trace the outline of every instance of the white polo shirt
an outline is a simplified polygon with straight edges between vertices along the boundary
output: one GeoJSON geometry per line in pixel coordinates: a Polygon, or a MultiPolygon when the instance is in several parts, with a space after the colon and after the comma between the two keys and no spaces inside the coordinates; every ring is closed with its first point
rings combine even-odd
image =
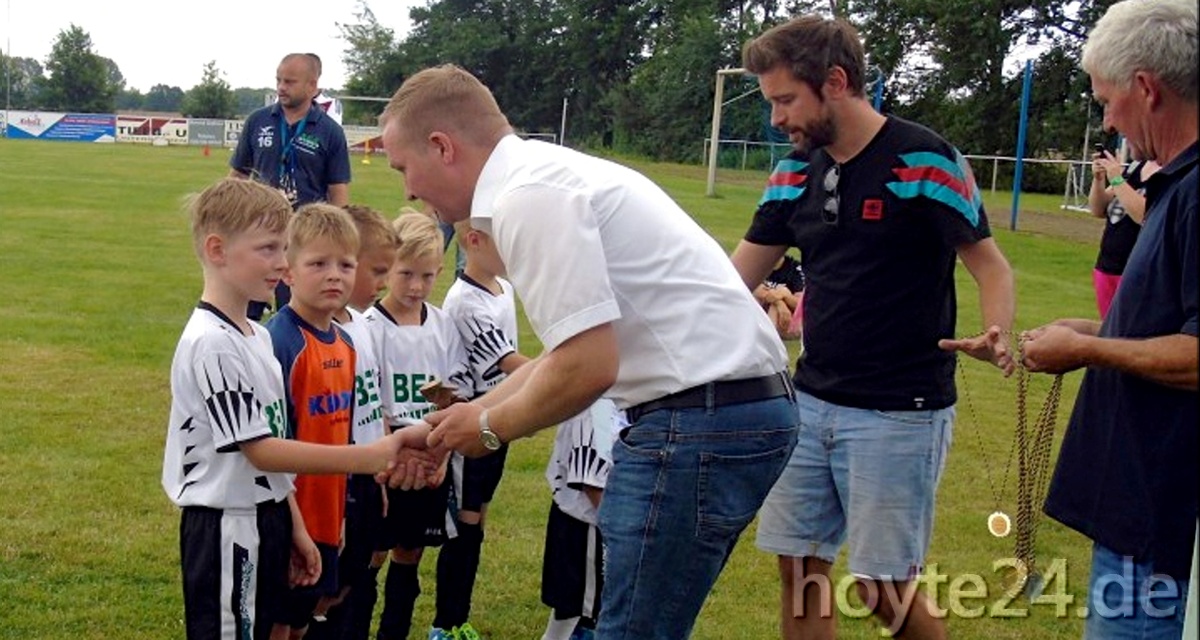
{"type": "Polygon", "coordinates": [[[620,365],[616,383],[606,395],[622,409],[710,381],[752,378],[785,370],[787,357],[785,347],[718,243],[652,181],[629,168],[563,147],[508,135],[496,146],[482,171],[473,198],[471,224],[492,235],[535,332],[549,351],[582,331],[612,322],[619,347],[620,365]]]}

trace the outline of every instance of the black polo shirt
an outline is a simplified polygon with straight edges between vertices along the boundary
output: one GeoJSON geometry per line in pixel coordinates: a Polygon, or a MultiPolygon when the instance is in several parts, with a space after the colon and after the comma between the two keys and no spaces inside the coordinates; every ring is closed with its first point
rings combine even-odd
{"type": "MultiPolygon", "coordinates": [[[[1200,469],[1197,434],[1200,430],[1199,393],[1167,387],[1114,369],[1091,367],[1086,371],[1066,432],[1045,505],[1045,513],[1114,552],[1153,563],[1154,572],[1185,580],[1189,577],[1196,525],[1200,469]]],[[[1146,181],[1148,209],[1145,224],[1130,257],[1112,305],[1100,329],[1100,337],[1138,339],[1178,334],[1198,336],[1198,274],[1200,187],[1197,143],[1190,147],[1146,181]]]]}

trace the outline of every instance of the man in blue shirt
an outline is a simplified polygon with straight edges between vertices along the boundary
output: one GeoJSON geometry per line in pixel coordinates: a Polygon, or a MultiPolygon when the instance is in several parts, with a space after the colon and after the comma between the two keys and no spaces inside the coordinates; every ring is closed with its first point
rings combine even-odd
{"type": "MultiPolygon", "coordinates": [[[[282,190],[295,208],[307,203],[323,201],[342,208],[349,203],[350,166],[347,143],[342,127],[314,103],[320,72],[319,59],[312,54],[294,53],[283,57],[276,74],[277,102],[253,112],[246,120],[238,144],[230,161],[231,176],[259,181],[282,190]]],[[[276,294],[276,308],[281,308],[289,299],[287,287],[281,283],[276,294]]],[[[265,309],[252,304],[251,319],[260,319],[265,309]]]]}
{"type": "Polygon", "coordinates": [[[1198,256],[1200,252],[1198,132],[1197,7],[1191,0],[1126,0],[1113,5],[1093,29],[1083,50],[1082,65],[1091,77],[1095,98],[1104,108],[1104,126],[1122,133],[1133,147],[1135,156],[1156,160],[1163,168],[1146,181],[1147,216],[1105,321],[1065,319],[1031,331],[1024,336],[1024,362],[1030,370],[1057,373],[1087,367],[1068,427],[1045,505],[1045,513],[1093,540],[1086,638],[1180,638],[1198,515],[1197,437],[1200,357],[1198,353],[1198,256]]]}

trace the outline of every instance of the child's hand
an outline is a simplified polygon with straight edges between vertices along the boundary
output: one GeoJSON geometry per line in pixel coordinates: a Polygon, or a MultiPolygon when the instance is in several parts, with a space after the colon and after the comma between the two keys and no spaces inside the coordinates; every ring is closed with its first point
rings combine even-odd
{"type": "Polygon", "coordinates": [[[320,552],[304,527],[293,527],[293,536],[289,572],[289,586],[310,586],[316,584],[322,572],[320,552]]]}

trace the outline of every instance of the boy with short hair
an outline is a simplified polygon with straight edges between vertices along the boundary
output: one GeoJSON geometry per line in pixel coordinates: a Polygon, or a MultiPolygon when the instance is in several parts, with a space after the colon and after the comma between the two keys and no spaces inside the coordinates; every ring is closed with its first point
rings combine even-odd
{"type": "MultiPolygon", "coordinates": [[[[446,294],[442,308],[452,318],[468,354],[469,383],[463,394],[468,400],[481,396],[530,359],[517,352],[518,333],[515,297],[512,285],[504,278],[505,268],[490,235],[471,227],[469,219],[453,225],[460,251],[465,257],[465,267],[446,294]]],[[[447,541],[438,558],[435,629],[448,630],[468,640],[479,638],[478,633],[468,621],[473,590],[481,553],[487,509],[502,477],[508,447],[505,443],[498,450],[480,458],[466,458],[456,453],[450,458],[458,509],[455,525],[458,535],[447,541]]]]}
{"type": "Polygon", "coordinates": [[[294,536],[291,473],[378,473],[389,469],[400,446],[424,447],[420,431],[382,439],[370,445],[330,447],[286,440],[287,411],[282,374],[267,329],[245,317],[249,301],[269,301],[286,267],[284,230],[291,214],[291,207],[279,192],[258,183],[226,178],[205,189],[189,203],[194,248],[203,267],[204,287],[201,300],[184,329],[174,355],[171,376],[172,402],[161,483],[169,498],[182,508],[180,538],[186,634],[189,639],[268,637],[289,583],[289,566],[294,562],[299,572],[290,581],[301,584],[312,583],[320,573],[319,557],[305,536],[294,536]]]}
{"type": "MultiPolygon", "coordinates": [[[[467,388],[465,351],[451,319],[441,310],[426,302],[442,266],[443,250],[442,234],[431,216],[407,209],[393,222],[400,244],[388,282],[388,293],[364,314],[378,354],[383,383],[384,418],[392,429],[420,421],[424,416],[438,407],[419,390],[435,378],[461,390],[467,388]]],[[[424,546],[438,546],[455,534],[448,510],[449,485],[435,481],[436,486],[414,491],[388,491],[389,511],[386,528],[392,553],[385,584],[384,604],[377,639],[390,640],[406,638],[411,626],[414,603],[420,592],[418,569],[424,546]]],[[[429,638],[444,637],[435,629],[429,638]]]]}
{"type": "MultiPolygon", "coordinates": [[[[348,303],[334,318],[352,339],[356,352],[354,423],[351,429],[351,439],[358,444],[373,442],[386,434],[381,396],[382,387],[377,354],[363,314],[376,300],[379,293],[385,288],[387,277],[395,260],[399,242],[391,223],[378,211],[362,205],[348,205],[345,209],[356,227],[359,237],[358,264],[348,303]]],[[[385,489],[377,485],[371,476],[354,475],[349,478],[346,502],[345,546],[340,556],[339,576],[342,587],[339,593],[339,602],[325,613],[327,622],[310,627],[309,638],[338,638],[348,640],[366,640],[377,595],[376,579],[387,552],[377,552],[386,509],[385,489]]]]}
{"type": "MultiPolygon", "coordinates": [[[[332,320],[345,307],[355,280],[359,242],[358,232],[348,214],[340,208],[324,204],[302,205],[288,225],[287,268],[284,279],[291,290],[291,299],[267,323],[284,376],[290,436],[295,440],[320,444],[349,444],[355,394],[356,351],[347,333],[332,320]]],[[[343,542],[347,476],[299,474],[296,478],[296,497],[302,521],[295,524],[297,532],[311,536],[321,556],[322,574],[315,585],[295,587],[289,594],[286,611],[277,620],[276,636],[283,637],[288,626],[293,640],[304,636],[315,611],[324,612],[339,592],[339,552],[343,542]]]]}

